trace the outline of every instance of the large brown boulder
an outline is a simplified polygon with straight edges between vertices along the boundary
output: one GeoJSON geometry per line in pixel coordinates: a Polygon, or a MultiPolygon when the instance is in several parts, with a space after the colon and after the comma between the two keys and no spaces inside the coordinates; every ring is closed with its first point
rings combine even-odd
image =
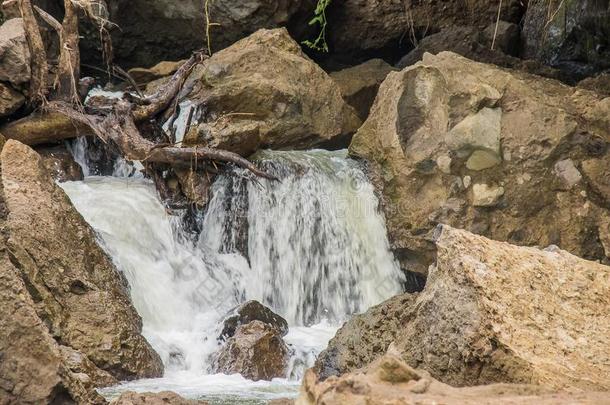
{"type": "MultiPolygon", "coordinates": [[[[111,377],[92,380],[91,376],[71,369],[65,360],[65,350],[69,349],[60,346],[49,333],[46,326],[37,315],[35,302],[31,298],[18,270],[11,262],[3,239],[0,256],[0,404],[49,404],[53,403],[70,404],[82,403],[93,404],[102,404],[106,402],[93,390],[95,385],[116,382],[111,377]]],[[[90,366],[89,372],[95,367],[90,366]]],[[[100,369],[97,373],[103,373],[100,369]]]]}
{"type": "Polygon", "coordinates": [[[68,198],[52,179],[43,164],[41,157],[30,148],[14,140],[8,140],[0,156],[2,167],[2,181],[8,214],[6,224],[8,235],[7,245],[14,263],[18,266],[30,293],[36,302],[38,314],[55,339],[87,356],[98,367],[107,371],[118,379],[128,379],[161,376],[163,369],[160,358],[141,335],[142,321],[130,302],[126,283],[109,258],[97,243],[95,233],[71,204],[68,198]]]}
{"type": "Polygon", "coordinates": [[[286,377],[288,362],[288,348],[283,340],[280,331],[268,324],[255,320],[245,325],[239,326],[233,336],[229,338],[213,359],[212,364],[213,371],[217,373],[232,374],[238,373],[247,378],[255,381],[262,380],[270,380],[277,377],[286,377]]]}
{"type": "Polygon", "coordinates": [[[227,149],[246,156],[261,148],[284,149],[303,149],[322,144],[346,144],[361,122],[351,107],[345,103],[337,86],[327,74],[304,54],[285,29],[259,31],[216,54],[204,63],[202,68],[194,73],[190,80],[195,87],[188,98],[197,108],[192,121],[196,123],[185,137],[186,143],[227,149]]]}
{"type": "MultiPolygon", "coordinates": [[[[197,0],[106,0],[107,8],[100,13],[118,26],[111,30],[113,41],[113,48],[116,61],[124,67],[151,66],[160,61],[169,59],[176,60],[188,57],[192,51],[203,46],[207,49],[206,19],[209,19],[210,46],[213,52],[220,50],[262,28],[273,28],[286,25],[291,17],[297,12],[301,0],[243,0],[238,2],[231,0],[217,0],[205,2],[197,0]]],[[[101,54],[96,29],[86,29],[87,37],[83,42],[85,61],[98,60],[101,54]]]]}
{"type": "Polygon", "coordinates": [[[587,167],[602,167],[609,153],[610,135],[610,99],[589,91],[567,86],[555,81],[474,62],[449,52],[443,52],[435,56],[426,54],[421,62],[396,73],[390,73],[382,85],[369,117],[353,138],[349,154],[365,159],[370,163],[371,175],[381,193],[391,243],[405,267],[424,274],[434,259],[434,248],[426,236],[439,223],[445,223],[495,239],[522,245],[556,245],[581,257],[608,262],[610,251],[603,241],[609,238],[610,201],[600,191],[603,187],[601,175],[582,176],[587,167]]]}
{"type": "Polygon", "coordinates": [[[361,314],[355,315],[339,329],[329,343],[327,348],[319,354],[315,364],[316,373],[323,379],[333,375],[339,375],[366,366],[384,354],[389,346],[395,339],[408,319],[409,312],[404,309],[411,308],[417,298],[417,294],[405,293],[391,298],[361,314]]]}
{"type": "MultiPolygon", "coordinates": [[[[436,234],[437,262],[431,269],[426,287],[414,301],[405,300],[403,306],[394,310],[401,313],[401,325],[395,326],[392,319],[378,319],[381,328],[398,327],[393,346],[410,366],[426,370],[440,381],[457,386],[465,386],[504,382],[542,385],[556,389],[573,388],[604,391],[610,389],[610,320],[606,315],[610,309],[610,267],[584,260],[553,247],[543,250],[495,241],[447,226],[438,227],[436,234]]],[[[328,363],[321,363],[321,376],[347,372],[366,363],[367,358],[360,355],[360,350],[345,345],[345,339],[343,343],[333,340],[327,350],[343,350],[342,358],[356,359],[350,363],[335,362],[330,373],[325,373],[328,363]]],[[[372,343],[387,347],[387,340],[380,339],[372,343]]],[[[372,311],[371,321],[379,318],[372,311]]]]}
{"type": "Polygon", "coordinates": [[[404,362],[396,351],[392,350],[372,364],[355,372],[321,381],[312,369],[307,372],[303,382],[300,395],[294,405],[309,405],[320,404],[329,405],[362,404],[376,405],[389,404],[412,404],[479,405],[483,404],[492,405],[502,404],[507,405],[526,404],[530,405],[585,404],[595,405],[609,402],[607,392],[565,392],[549,390],[539,386],[515,384],[496,384],[472,387],[457,388],[444,384],[433,378],[425,371],[414,369],[404,362]]]}
{"type": "Polygon", "coordinates": [[[15,18],[5,21],[0,27],[0,81],[5,81],[17,85],[27,83],[30,79],[31,72],[30,69],[30,54],[22,19],[20,18],[15,18]]]}

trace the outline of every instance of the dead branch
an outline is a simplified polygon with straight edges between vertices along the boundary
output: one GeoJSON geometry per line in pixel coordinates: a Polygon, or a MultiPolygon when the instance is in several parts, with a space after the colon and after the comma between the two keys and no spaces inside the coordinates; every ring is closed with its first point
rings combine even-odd
{"type": "Polygon", "coordinates": [[[203,62],[208,56],[201,51],[197,51],[174,73],[171,79],[167,83],[160,87],[156,93],[140,101],[142,105],[136,108],[133,113],[134,120],[137,122],[153,118],[167,109],[183,87],[184,83],[196,65],[203,62]]]}
{"type": "Polygon", "coordinates": [[[44,44],[36,18],[32,7],[31,0],[19,0],[19,8],[23,21],[31,57],[31,76],[29,92],[29,103],[33,105],[41,102],[45,100],[48,89],[47,79],[48,71],[47,55],[44,44]]]}
{"type": "Polygon", "coordinates": [[[77,83],[80,76],[80,60],[79,45],[78,14],[77,9],[71,0],[64,0],[65,13],[60,36],[60,53],[58,71],[55,81],[55,87],[54,98],[66,101],[71,100],[77,103],[79,102],[78,89],[77,83]]]}
{"type": "Polygon", "coordinates": [[[259,169],[251,162],[235,153],[223,150],[201,147],[182,148],[169,145],[159,145],[143,137],[137,127],[133,114],[133,105],[124,99],[114,103],[113,111],[105,117],[86,114],[76,110],[71,105],[61,102],[51,102],[45,107],[50,111],[59,112],[74,120],[91,128],[95,135],[105,141],[112,140],[126,159],[131,160],[137,160],[148,163],[157,163],[168,164],[175,167],[193,167],[196,161],[202,164],[206,161],[218,161],[231,163],[248,170],[257,176],[277,181],[277,178],[259,169]]]}

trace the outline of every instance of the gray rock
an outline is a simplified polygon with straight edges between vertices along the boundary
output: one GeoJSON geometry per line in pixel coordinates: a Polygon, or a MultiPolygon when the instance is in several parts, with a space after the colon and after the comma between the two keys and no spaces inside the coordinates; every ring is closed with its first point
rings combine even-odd
{"type": "Polygon", "coordinates": [[[581,181],[582,175],[576,167],[571,159],[566,159],[557,162],[554,166],[554,171],[561,181],[565,189],[568,190],[572,188],[581,181]]]}
{"type": "Polygon", "coordinates": [[[223,326],[220,335],[220,339],[226,339],[233,336],[239,326],[244,325],[256,320],[266,324],[274,328],[279,332],[281,336],[285,336],[288,332],[288,324],[286,320],[280,316],[276,314],[269,308],[254,300],[250,300],[240,305],[229,311],[222,322],[223,326]]]}
{"type": "Polygon", "coordinates": [[[496,205],[504,194],[505,191],[503,187],[496,187],[490,186],[486,184],[474,184],[472,189],[473,197],[473,206],[480,207],[492,207],[496,205]]]}
{"type": "Polygon", "coordinates": [[[0,27],[0,81],[4,81],[9,82],[15,85],[19,85],[28,82],[31,76],[30,63],[30,54],[23,25],[23,20],[20,18],[13,18],[3,23],[0,27]]]}

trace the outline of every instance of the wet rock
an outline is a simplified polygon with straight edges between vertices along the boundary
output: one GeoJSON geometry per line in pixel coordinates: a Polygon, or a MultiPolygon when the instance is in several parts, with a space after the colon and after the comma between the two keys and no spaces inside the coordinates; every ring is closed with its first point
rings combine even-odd
{"type": "Polygon", "coordinates": [[[607,394],[603,392],[567,392],[555,391],[532,385],[502,384],[457,388],[444,384],[433,378],[425,371],[412,368],[394,351],[389,352],[369,366],[338,378],[320,379],[313,370],[308,370],[303,380],[300,396],[295,400],[295,405],[308,405],[319,404],[332,405],[355,404],[435,404],[439,403],[451,405],[510,404],[550,405],[561,404],[569,405],[574,403],[594,405],[605,401],[607,394]]]}
{"type": "Polygon", "coordinates": [[[278,331],[282,337],[288,333],[288,324],[286,320],[280,316],[276,314],[269,308],[254,300],[250,300],[236,307],[229,312],[222,322],[223,326],[221,331],[220,338],[225,339],[233,336],[239,326],[244,325],[256,320],[268,325],[278,331]]]}
{"type": "Polygon", "coordinates": [[[212,366],[213,371],[217,373],[232,374],[238,373],[247,378],[255,381],[262,380],[270,380],[277,377],[286,377],[288,362],[288,348],[282,339],[280,332],[273,327],[260,321],[256,320],[244,325],[239,326],[233,336],[229,338],[213,359],[212,366]]]}
{"type": "Polygon", "coordinates": [[[25,102],[25,98],[23,94],[4,84],[0,82],[0,118],[3,118],[9,116],[17,111],[25,102]]]}
{"type": "Polygon", "coordinates": [[[325,72],[303,54],[298,44],[292,40],[285,29],[259,31],[216,54],[204,63],[202,68],[191,76],[191,83],[187,82],[187,87],[193,85],[194,89],[187,98],[197,106],[192,122],[196,123],[184,138],[185,143],[227,149],[246,157],[260,148],[283,149],[303,149],[330,142],[347,142],[360,123],[353,109],[343,101],[337,86],[325,72]]]}
{"type": "Polygon", "coordinates": [[[59,182],[83,180],[83,172],[81,166],[75,162],[73,156],[64,145],[60,146],[52,146],[36,148],[36,152],[41,156],[44,165],[54,179],[59,182]]]}
{"type": "Polygon", "coordinates": [[[320,378],[324,379],[334,375],[338,375],[361,368],[373,362],[385,353],[389,346],[393,342],[403,325],[408,321],[406,308],[411,308],[418,295],[408,293],[396,296],[370,309],[363,314],[355,315],[339,329],[324,351],[320,353],[316,361],[315,369],[320,378]]]}
{"type": "Polygon", "coordinates": [[[523,46],[523,53],[526,58],[536,59],[565,71],[576,78],[590,75],[610,67],[610,4],[606,1],[571,0],[557,3],[541,1],[529,4],[526,12],[522,34],[523,46]]]}
{"type": "Polygon", "coordinates": [[[356,66],[331,73],[330,75],[333,80],[339,87],[344,100],[355,109],[360,119],[364,121],[367,117],[377,93],[379,86],[383,81],[389,72],[394,70],[391,66],[381,59],[372,59],[364,63],[356,66]]]}
{"type": "MultiPolygon", "coordinates": [[[[360,320],[350,320],[344,328],[356,328],[363,318],[376,323],[380,329],[396,328],[393,347],[410,366],[426,370],[436,379],[455,386],[466,386],[494,383],[520,383],[541,385],[556,389],[573,388],[605,391],[610,384],[607,359],[610,352],[607,332],[610,322],[604,315],[610,305],[610,267],[584,260],[556,248],[542,250],[499,242],[446,226],[437,228],[434,236],[437,249],[437,262],[432,268],[425,288],[414,300],[390,301],[381,305],[391,305],[400,315],[401,322],[380,317],[372,310],[360,316],[360,320]]],[[[328,348],[344,347],[343,358],[355,358],[357,364],[334,362],[335,369],[326,370],[326,363],[321,363],[320,377],[350,371],[366,362],[367,357],[359,355],[363,350],[339,332],[328,348]]]]}
{"type": "Polygon", "coordinates": [[[164,391],[156,393],[149,392],[139,393],[131,391],[123,392],[120,397],[110,402],[111,405],[207,405],[208,402],[201,400],[195,400],[187,399],[171,391],[164,391]]]}
{"type": "MultiPolygon", "coordinates": [[[[111,31],[116,62],[122,66],[151,66],[162,60],[176,60],[187,58],[193,50],[207,47],[206,30],[206,18],[204,4],[199,0],[107,0],[107,18],[118,26],[111,31]]],[[[209,22],[215,24],[210,26],[210,43],[212,52],[217,52],[261,28],[273,28],[286,25],[291,17],[296,13],[301,0],[246,0],[237,2],[230,0],[216,0],[207,2],[209,22]]],[[[83,42],[83,57],[85,61],[96,61],[100,59],[99,41],[93,26],[84,31],[87,37],[83,42]]]]}
{"type": "Polygon", "coordinates": [[[584,258],[610,262],[610,253],[601,242],[599,222],[610,213],[600,199],[601,194],[588,192],[600,181],[588,176],[577,182],[582,161],[607,159],[610,141],[610,99],[580,88],[567,86],[559,82],[471,61],[450,52],[443,52],[435,56],[426,54],[424,60],[399,72],[391,72],[382,85],[368,118],[353,138],[350,155],[368,160],[371,178],[381,195],[392,247],[399,257],[404,268],[424,274],[434,259],[434,247],[429,241],[429,233],[439,223],[444,223],[495,239],[522,245],[546,246],[552,244],[584,258]],[[572,187],[566,187],[556,173],[561,173],[572,187]],[[464,201],[456,205],[450,201],[464,201]]]}
{"type": "Polygon", "coordinates": [[[161,376],[163,368],[160,358],[141,335],[142,321],[131,304],[124,279],[114,266],[111,260],[97,243],[95,233],[73,207],[65,194],[55,183],[45,168],[39,155],[30,148],[14,140],[8,140],[0,156],[2,167],[2,181],[8,213],[6,228],[10,236],[7,242],[8,248],[28,287],[28,292],[35,298],[39,315],[55,339],[87,356],[98,367],[107,371],[116,379],[128,379],[161,376]]]}
{"type": "Polygon", "coordinates": [[[520,29],[519,25],[505,21],[500,20],[496,23],[491,24],[482,32],[482,43],[490,48],[497,49],[508,55],[515,56],[519,56],[520,46],[520,29]]]}
{"type": "MultiPolygon", "coordinates": [[[[499,1],[471,1],[467,4],[454,0],[439,2],[411,2],[407,4],[390,0],[347,0],[330,7],[328,12],[329,26],[328,38],[333,52],[354,56],[365,55],[371,51],[404,48],[408,48],[411,44],[409,40],[411,34],[421,37],[452,25],[461,26],[474,26],[480,30],[497,20],[499,1]]],[[[510,0],[502,3],[501,14],[506,21],[518,23],[522,12],[522,7],[519,1],[510,0]]]]}
{"type": "Polygon", "coordinates": [[[15,85],[27,83],[30,79],[31,74],[30,65],[30,54],[24,29],[22,18],[14,18],[6,21],[0,26],[0,81],[10,82],[15,85]]]}

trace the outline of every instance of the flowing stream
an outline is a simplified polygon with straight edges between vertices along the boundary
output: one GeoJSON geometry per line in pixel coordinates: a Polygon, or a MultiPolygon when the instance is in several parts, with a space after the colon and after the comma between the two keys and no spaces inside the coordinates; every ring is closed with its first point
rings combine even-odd
{"type": "Polygon", "coordinates": [[[164,378],[133,381],[100,391],[110,398],[125,390],[148,391],[172,390],[188,397],[205,399],[217,404],[262,403],[270,399],[295,396],[304,370],[311,365],[346,317],[364,310],[401,291],[404,277],[390,252],[385,227],[372,186],[357,163],[347,158],[345,151],[271,152],[264,151],[254,157],[258,164],[282,180],[278,182],[256,179],[239,168],[218,176],[212,188],[212,198],[206,210],[197,216],[198,237],[186,232],[180,217],[168,214],[158,199],[152,183],[140,177],[115,177],[127,174],[119,169],[112,177],[87,177],[84,181],[61,184],[75,206],[98,233],[102,244],[129,281],[131,298],[143,321],[143,334],[162,358],[166,369],[164,378]],[[248,299],[257,299],[288,320],[291,329],[285,339],[292,352],[289,370],[285,378],[254,382],[237,375],[210,374],[208,358],[218,347],[219,322],[230,308],[248,299]]]}

